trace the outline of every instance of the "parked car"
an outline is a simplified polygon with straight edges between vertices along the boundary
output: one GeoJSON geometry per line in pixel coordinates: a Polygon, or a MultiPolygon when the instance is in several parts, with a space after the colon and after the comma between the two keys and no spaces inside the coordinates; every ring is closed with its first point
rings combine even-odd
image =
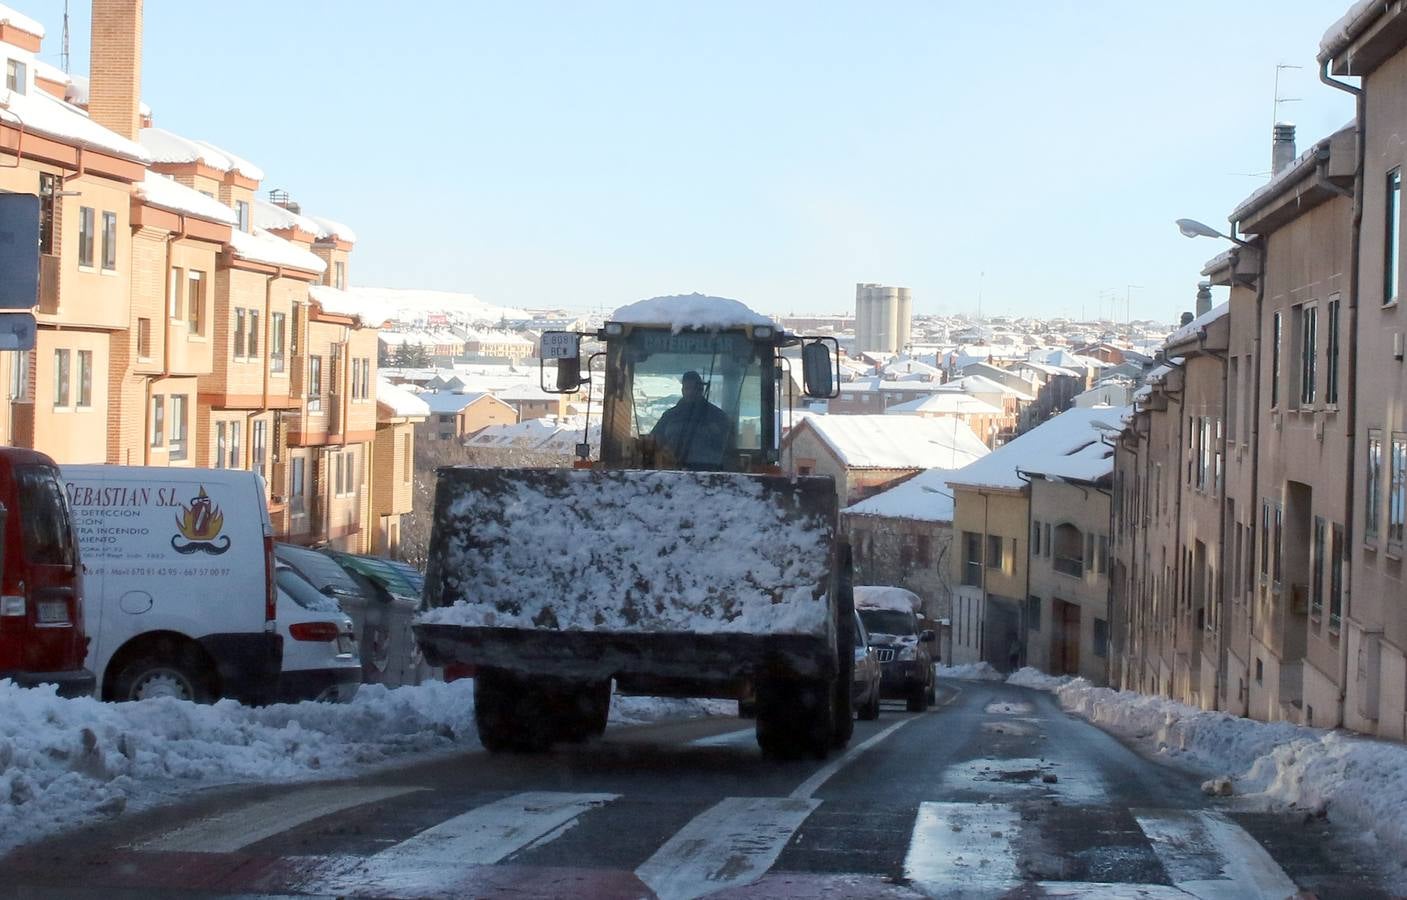
{"type": "Polygon", "coordinates": [[[73,465],[59,468],[75,521],[83,563],[93,637],[86,663],[97,678],[97,696],[110,701],[168,696],[204,702],[227,697],[250,703],[269,702],[278,691],[283,645],[278,629],[272,530],[261,477],[249,471],[182,468],[73,465]]]}
{"type": "Polygon", "coordinates": [[[31,450],[0,447],[0,676],[27,687],[45,683],[57,684],[61,696],[91,695],[95,681],[93,673],[83,665],[90,641],[85,630],[85,581],[76,530],[57,467],[50,457],[31,450]]]}
{"type": "Polygon", "coordinates": [[[323,593],[291,567],[279,563],[276,568],[278,591],[278,626],[284,649],[277,699],[282,702],[309,700],[351,701],[362,681],[362,668],[353,631],[352,619],[342,611],[338,601],[323,593]]]}
{"type": "Polygon", "coordinates": [[[865,720],[873,720],[878,718],[880,713],[882,670],[875,651],[869,647],[869,637],[857,611],[855,618],[854,655],[855,659],[852,686],[852,706],[857,712],[858,718],[865,720]]]}
{"type": "Polygon", "coordinates": [[[854,590],[856,609],[869,634],[870,647],[875,651],[882,670],[882,695],[886,698],[906,700],[908,711],[920,712],[936,701],[936,683],[931,649],[936,641],[934,631],[920,628],[917,614],[921,606],[921,598],[902,588],[883,586],[856,586],[854,590]]]}

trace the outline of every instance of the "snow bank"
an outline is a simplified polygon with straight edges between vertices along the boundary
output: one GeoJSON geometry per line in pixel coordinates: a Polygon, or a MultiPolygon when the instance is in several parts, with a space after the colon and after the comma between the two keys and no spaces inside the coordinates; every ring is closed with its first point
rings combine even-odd
{"type": "Polygon", "coordinates": [[[1165,756],[1211,776],[1230,776],[1236,795],[1312,810],[1326,810],[1330,816],[1361,828],[1401,854],[1407,853],[1407,746],[1281,722],[1267,723],[1200,709],[1162,698],[1095,686],[1083,679],[1057,679],[1026,669],[1013,676],[1010,682],[1054,691],[1063,707],[1111,732],[1133,740],[1165,756]]]}
{"type": "Polygon", "coordinates": [[[671,698],[624,696],[613,696],[609,723],[625,726],[708,716],[737,716],[737,701],[695,698],[671,698]]]}
{"type": "Polygon", "coordinates": [[[635,325],[668,325],[675,334],[687,328],[713,330],[745,326],[777,326],[773,320],[754,311],[740,301],[694,293],[686,295],[663,296],[640,301],[617,309],[611,317],[611,321],[635,325]]]}
{"type": "Polygon", "coordinates": [[[1052,676],[1031,667],[1024,667],[1007,677],[1007,682],[1014,685],[1049,691],[1054,691],[1073,680],[1071,676],[1052,676]]]}
{"type": "Polygon", "coordinates": [[[921,607],[922,601],[916,594],[903,588],[888,586],[858,586],[854,586],[855,607],[862,609],[878,609],[917,613],[921,607]]]}
{"type": "Polygon", "coordinates": [[[831,522],[824,507],[832,494],[822,497],[804,482],[760,481],[738,474],[570,470],[468,470],[461,480],[441,479],[440,491],[454,490],[445,522],[436,522],[440,598],[446,604],[420,615],[420,623],[464,626],[647,633],[824,634],[829,612],[823,593],[830,571],[831,522]]]}
{"type": "Polygon", "coordinates": [[[229,701],[204,706],[167,698],[120,704],[103,703],[90,698],[60,699],[53,687],[24,689],[5,679],[0,682],[0,850],[133,807],[144,808],[188,794],[192,789],[226,783],[279,781],[329,777],[405,754],[451,749],[475,738],[471,682],[434,682],[391,690],[379,685],[364,685],[350,704],[300,703],[251,708],[229,701]]]}
{"type": "Polygon", "coordinates": [[[994,668],[986,661],[976,663],[953,666],[940,665],[934,666],[937,677],[957,680],[976,681],[1002,681],[1005,676],[994,668]]]}

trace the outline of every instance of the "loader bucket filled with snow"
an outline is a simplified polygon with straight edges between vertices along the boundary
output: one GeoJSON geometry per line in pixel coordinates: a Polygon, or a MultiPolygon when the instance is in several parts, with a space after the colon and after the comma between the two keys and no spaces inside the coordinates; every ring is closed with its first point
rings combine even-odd
{"type": "Polygon", "coordinates": [[[831,479],[724,473],[455,467],[439,470],[425,590],[426,610],[415,624],[416,637],[431,664],[468,667],[493,683],[560,686],[553,695],[581,696],[582,685],[614,685],[621,693],[737,699],[751,684],[772,683],[780,697],[798,683],[829,684],[848,676],[851,609],[847,556],[837,548],[835,487],[831,479]]]}

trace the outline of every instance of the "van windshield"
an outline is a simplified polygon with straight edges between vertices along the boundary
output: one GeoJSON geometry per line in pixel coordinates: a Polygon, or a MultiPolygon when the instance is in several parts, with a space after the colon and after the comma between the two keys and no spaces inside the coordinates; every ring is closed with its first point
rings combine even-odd
{"type": "Polygon", "coordinates": [[[76,564],[76,555],[67,499],[58,479],[58,471],[55,467],[37,464],[16,466],[14,472],[20,510],[18,517],[21,523],[22,541],[26,560],[31,564],[72,566],[76,564]]]}
{"type": "Polygon", "coordinates": [[[867,630],[873,635],[877,634],[894,635],[913,635],[917,633],[913,615],[904,612],[895,610],[867,609],[861,609],[859,614],[867,630]]]}

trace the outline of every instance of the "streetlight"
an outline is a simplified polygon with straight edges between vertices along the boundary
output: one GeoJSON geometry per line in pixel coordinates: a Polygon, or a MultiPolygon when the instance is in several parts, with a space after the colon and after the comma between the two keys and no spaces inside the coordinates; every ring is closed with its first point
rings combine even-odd
{"type": "Polygon", "coordinates": [[[1222,233],[1199,221],[1186,218],[1176,219],[1175,223],[1183,236],[1188,238],[1203,237],[1220,238],[1228,240],[1239,246],[1251,246],[1248,242],[1239,239],[1222,233]]]}

